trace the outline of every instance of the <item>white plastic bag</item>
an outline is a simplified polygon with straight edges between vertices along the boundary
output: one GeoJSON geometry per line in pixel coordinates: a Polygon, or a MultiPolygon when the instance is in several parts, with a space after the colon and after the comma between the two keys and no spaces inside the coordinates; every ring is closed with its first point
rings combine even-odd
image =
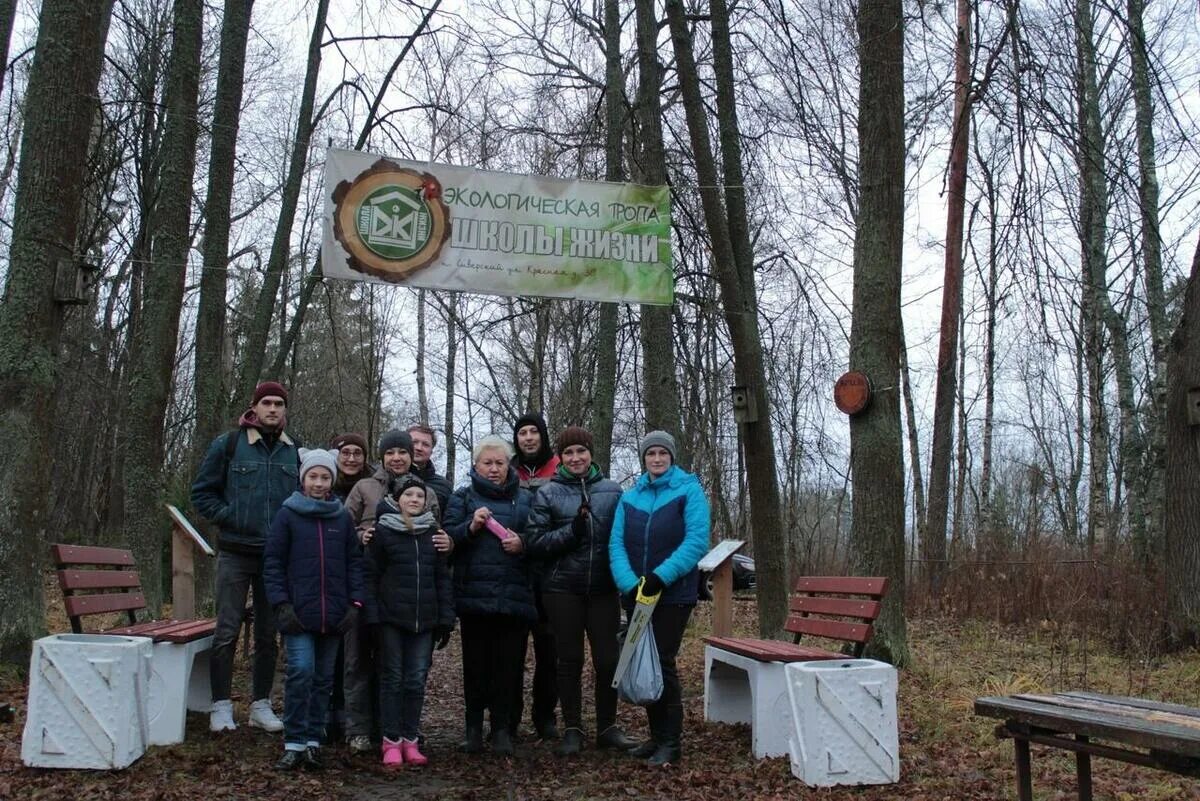
{"type": "Polygon", "coordinates": [[[652,627],[648,625],[636,644],[629,664],[619,683],[618,692],[620,698],[632,704],[647,706],[658,701],[662,694],[664,687],[661,667],[652,627]]]}

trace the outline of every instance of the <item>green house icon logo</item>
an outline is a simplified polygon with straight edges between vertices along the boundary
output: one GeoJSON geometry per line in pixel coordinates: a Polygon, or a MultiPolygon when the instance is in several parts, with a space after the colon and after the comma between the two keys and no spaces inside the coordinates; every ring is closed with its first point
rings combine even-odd
{"type": "Polygon", "coordinates": [[[379,187],[365,198],[357,211],[356,228],[361,241],[370,251],[383,258],[398,260],[408,259],[425,248],[429,241],[432,229],[432,217],[419,191],[403,186],[392,184],[379,187]]]}

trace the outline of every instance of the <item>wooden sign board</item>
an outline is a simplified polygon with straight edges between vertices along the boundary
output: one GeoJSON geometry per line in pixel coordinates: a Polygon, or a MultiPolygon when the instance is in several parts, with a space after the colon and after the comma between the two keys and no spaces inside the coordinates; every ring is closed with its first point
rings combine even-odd
{"type": "Polygon", "coordinates": [[[168,503],[165,507],[172,519],[173,526],[178,530],[187,535],[202,552],[209,556],[215,556],[215,551],[178,508],[168,503]]]}
{"type": "Polygon", "coordinates": [[[699,571],[710,572],[714,570],[723,562],[746,545],[744,540],[724,539],[708,552],[698,563],[699,571]]]}
{"type": "Polygon", "coordinates": [[[834,400],[838,409],[848,415],[854,415],[863,411],[870,403],[872,395],[872,387],[869,378],[861,372],[852,371],[844,374],[836,382],[834,388],[834,400]]]}

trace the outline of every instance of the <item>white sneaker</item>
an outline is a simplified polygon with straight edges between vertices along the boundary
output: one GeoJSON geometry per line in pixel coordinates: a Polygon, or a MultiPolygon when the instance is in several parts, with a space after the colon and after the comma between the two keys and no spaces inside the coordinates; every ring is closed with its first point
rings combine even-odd
{"type": "Polygon", "coordinates": [[[249,723],[252,727],[256,727],[269,732],[280,732],[283,728],[283,723],[272,710],[269,700],[264,698],[255,701],[250,705],[249,723]]]}
{"type": "Polygon", "coordinates": [[[210,711],[210,731],[215,732],[230,730],[234,730],[237,728],[233,718],[233,714],[232,701],[227,699],[213,702],[210,711]]]}

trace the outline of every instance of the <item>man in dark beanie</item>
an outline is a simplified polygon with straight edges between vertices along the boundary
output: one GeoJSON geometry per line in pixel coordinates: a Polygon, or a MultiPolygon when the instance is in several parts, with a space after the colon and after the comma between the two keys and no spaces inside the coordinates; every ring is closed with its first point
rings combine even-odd
{"type": "Polygon", "coordinates": [[[536,412],[528,412],[516,420],[513,429],[513,444],[515,453],[512,463],[517,472],[521,487],[534,491],[551,479],[560,462],[559,458],[553,450],[546,423],[542,415],[536,412]]]}
{"type": "Polygon", "coordinates": [[[254,391],[251,407],[240,417],[238,429],[219,435],[208,448],[191,489],[192,504],[199,513],[219,527],[215,594],[217,619],[211,655],[210,679],[213,704],[210,714],[210,730],[217,731],[236,729],[230,696],[237,635],[242,622],[248,593],[253,587],[255,648],[249,724],[275,733],[284,727],[269,703],[277,656],[276,626],[263,583],[263,553],[270,524],[285,500],[299,487],[299,445],[285,431],[288,394],[286,388],[274,381],[263,381],[254,391]]]}
{"type": "MultiPolygon", "coordinates": [[[[541,561],[529,559],[538,620],[531,628],[535,659],[533,686],[532,721],[539,738],[543,740],[557,739],[558,733],[556,717],[557,695],[557,663],[554,638],[543,604],[539,585],[541,561]]],[[[559,458],[552,448],[546,423],[542,415],[536,412],[529,412],[516,419],[513,428],[514,455],[511,462],[517,474],[521,486],[533,492],[551,480],[560,463],[559,458]]],[[[511,727],[515,736],[524,710],[523,669],[515,686],[511,727]]],[[[524,666],[528,645],[528,636],[522,643],[520,664],[524,666]]]]}

